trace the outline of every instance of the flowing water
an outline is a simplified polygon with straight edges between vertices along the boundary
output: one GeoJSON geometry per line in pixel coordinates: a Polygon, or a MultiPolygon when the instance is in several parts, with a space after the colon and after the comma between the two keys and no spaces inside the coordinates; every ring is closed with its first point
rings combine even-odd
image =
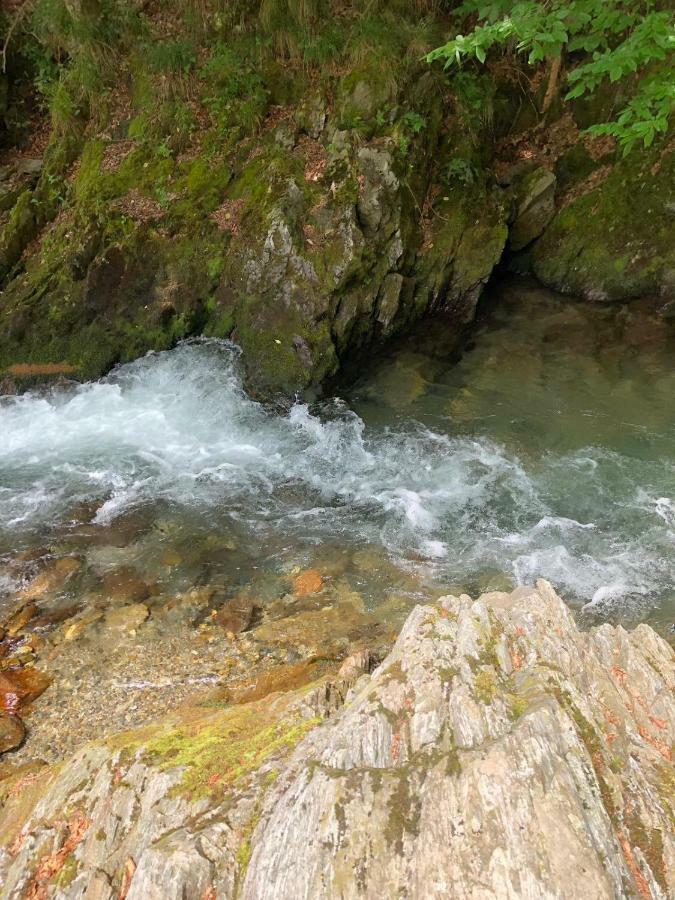
{"type": "MultiPolygon", "coordinates": [[[[500,286],[486,301],[468,347],[454,353],[444,320],[433,320],[385,355],[338,398],[311,407],[298,403],[281,416],[250,400],[241,386],[239,352],[226,342],[199,339],[119,368],[98,383],[60,387],[0,400],[0,559],[76,553],[84,556],[90,579],[123,565],[133,567],[166,593],[216,581],[231,593],[255,580],[259,596],[273,595],[278,574],[340,558],[349,583],[373,609],[394,585],[414,602],[430,590],[479,590],[525,583],[545,575],[590,621],[647,619],[667,633],[675,599],[675,377],[672,328],[638,304],[623,310],[573,302],[518,281],[500,286]]],[[[7,603],[17,585],[7,565],[0,587],[7,603]]]]}

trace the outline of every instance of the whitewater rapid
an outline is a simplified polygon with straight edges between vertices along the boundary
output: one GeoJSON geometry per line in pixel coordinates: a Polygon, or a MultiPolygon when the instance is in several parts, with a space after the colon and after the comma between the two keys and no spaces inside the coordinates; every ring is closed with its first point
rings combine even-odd
{"type": "Polygon", "coordinates": [[[230,515],[258,541],[273,533],[320,542],[324,537],[350,545],[382,544],[395,560],[428,565],[436,576],[458,584],[478,570],[506,571],[520,584],[545,575],[564,593],[587,603],[657,604],[675,585],[675,480],[672,460],[636,460],[608,448],[589,446],[570,453],[517,454],[487,437],[437,431],[413,421],[388,427],[369,427],[338,399],[311,410],[298,402],[285,416],[270,412],[246,396],[240,379],[238,350],[226,342],[199,339],[120,367],[100,382],[0,399],[0,532],[5,546],[63,519],[81,502],[100,501],[92,521],[103,526],[131,509],[161,502],[214,520],[230,515]]]}

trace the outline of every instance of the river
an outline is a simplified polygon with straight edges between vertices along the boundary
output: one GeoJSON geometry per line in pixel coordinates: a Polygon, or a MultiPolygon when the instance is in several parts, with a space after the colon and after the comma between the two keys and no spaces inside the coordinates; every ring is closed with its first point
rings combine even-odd
{"type": "Polygon", "coordinates": [[[675,593],[675,351],[672,329],[645,300],[626,307],[597,306],[565,299],[519,279],[500,283],[482,300],[476,324],[460,348],[446,318],[431,318],[367,365],[329,401],[269,409],[246,396],[238,348],[224,341],[198,339],[124,365],[94,384],[63,384],[0,400],[0,618],[8,632],[0,647],[0,668],[21,672],[36,664],[52,685],[33,705],[28,739],[16,759],[59,758],[90,738],[148,721],[184,702],[209,702],[214,686],[230,699],[265,684],[315,678],[356,646],[387,647],[412,606],[447,593],[505,590],[546,576],[570,605],[582,624],[648,621],[672,642],[675,593]]]}
{"type": "MultiPolygon", "coordinates": [[[[605,619],[647,619],[664,627],[672,615],[675,579],[675,377],[672,334],[644,309],[607,308],[567,300],[516,280],[490,292],[468,344],[457,354],[441,318],[426,322],[335,398],[310,407],[297,402],[282,416],[248,399],[241,385],[239,352],[225,341],[195,340],[121,367],[99,382],[4,398],[0,406],[0,551],[6,556],[38,546],[90,555],[93,575],[123,561],[149,574],[167,591],[218,578],[234,587],[259,574],[310,565],[330,555],[369,551],[403,572],[416,572],[420,592],[429,583],[467,592],[532,582],[537,576],[547,576],[572,604],[605,619]],[[101,536],[117,522],[108,561],[101,536]],[[169,549],[181,563],[167,568],[159,562],[169,549]],[[128,535],[120,554],[118,531],[123,524],[128,535]],[[229,547],[219,553],[215,535],[229,547]]],[[[376,606],[383,589],[380,567],[346,566],[369,606],[376,606]]],[[[5,576],[5,594],[17,587],[5,576]]]]}

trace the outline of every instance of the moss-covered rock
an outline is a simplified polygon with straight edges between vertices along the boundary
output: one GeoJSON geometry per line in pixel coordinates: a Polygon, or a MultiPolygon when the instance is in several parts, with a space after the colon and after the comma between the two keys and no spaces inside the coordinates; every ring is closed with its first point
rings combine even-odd
{"type": "Polygon", "coordinates": [[[559,211],[543,235],[534,246],[531,259],[534,273],[547,286],[598,301],[622,301],[641,296],[665,297],[675,284],[675,245],[672,238],[675,219],[673,196],[675,157],[667,148],[656,148],[650,154],[635,152],[616,164],[602,181],[571,201],[559,211]]]}
{"type": "Polygon", "coordinates": [[[578,197],[565,205],[533,246],[553,211],[554,175],[537,167],[519,180],[515,208],[510,194],[497,188],[489,168],[500,116],[476,113],[475,92],[494,106],[504,92],[473,78],[453,92],[440,88],[439,74],[419,64],[419,33],[413,19],[392,34],[386,12],[364,22],[345,19],[328,35],[308,8],[312,25],[303,37],[269,26],[288,53],[327,54],[325,60],[299,67],[261,49],[259,26],[244,3],[231,35],[219,27],[217,44],[202,47],[204,37],[190,32],[183,43],[162,40],[151,53],[139,31],[119,57],[129,83],[127,106],[115,112],[115,98],[100,88],[101,109],[65,120],[55,108],[53,133],[38,181],[0,196],[0,277],[5,281],[0,309],[0,376],[15,364],[66,367],[80,378],[95,378],[113,365],[199,332],[234,340],[242,346],[249,387],[260,397],[317,393],[345,368],[431,310],[451,312],[458,333],[472,319],[477,298],[503,252],[510,217],[510,250],[526,247],[536,273],[549,286],[594,298],[617,299],[663,290],[670,277],[670,214],[664,187],[672,176],[672,161],[658,152],[621,162],[606,180],[584,195],[585,179],[598,179],[607,166],[576,146],[562,157],[557,170],[559,196],[578,197]],[[183,80],[185,67],[199,66],[188,96],[183,80]],[[362,43],[379,34],[378,51],[364,53],[362,43]]]}
{"type": "MultiPolygon", "coordinates": [[[[394,112],[372,125],[381,132],[367,140],[361,124],[342,130],[343,108],[329,114],[322,88],[308,84],[297,117],[283,110],[256,134],[220,149],[204,134],[198,154],[182,158],[167,145],[94,133],[84,145],[76,168],[64,186],[60,216],[51,227],[35,217],[34,194],[18,199],[5,230],[14,266],[29,238],[40,232],[34,249],[7,283],[0,312],[0,370],[19,364],[64,364],[79,377],[91,378],[148,350],[162,349],[195,332],[232,338],[242,346],[249,387],[261,397],[315,393],[345,365],[434,307],[455,310],[459,324],[470,320],[479,291],[500,256],[505,239],[504,212],[484,177],[471,186],[453,183],[422,212],[417,196],[431,195],[436,165],[429,151],[441,141],[442,118],[436,109],[432,80],[426,77],[411,90],[410,102],[423,112],[406,118],[394,112]]],[[[356,76],[341,83],[346,98],[363,80],[356,76]]]]}

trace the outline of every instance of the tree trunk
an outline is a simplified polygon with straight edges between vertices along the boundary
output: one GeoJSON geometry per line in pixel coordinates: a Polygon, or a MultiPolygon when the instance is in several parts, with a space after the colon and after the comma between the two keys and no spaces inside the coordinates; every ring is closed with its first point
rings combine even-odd
{"type": "Polygon", "coordinates": [[[549,69],[548,82],[542,106],[542,115],[547,112],[556,94],[561,66],[561,56],[550,59],[549,69]]]}

